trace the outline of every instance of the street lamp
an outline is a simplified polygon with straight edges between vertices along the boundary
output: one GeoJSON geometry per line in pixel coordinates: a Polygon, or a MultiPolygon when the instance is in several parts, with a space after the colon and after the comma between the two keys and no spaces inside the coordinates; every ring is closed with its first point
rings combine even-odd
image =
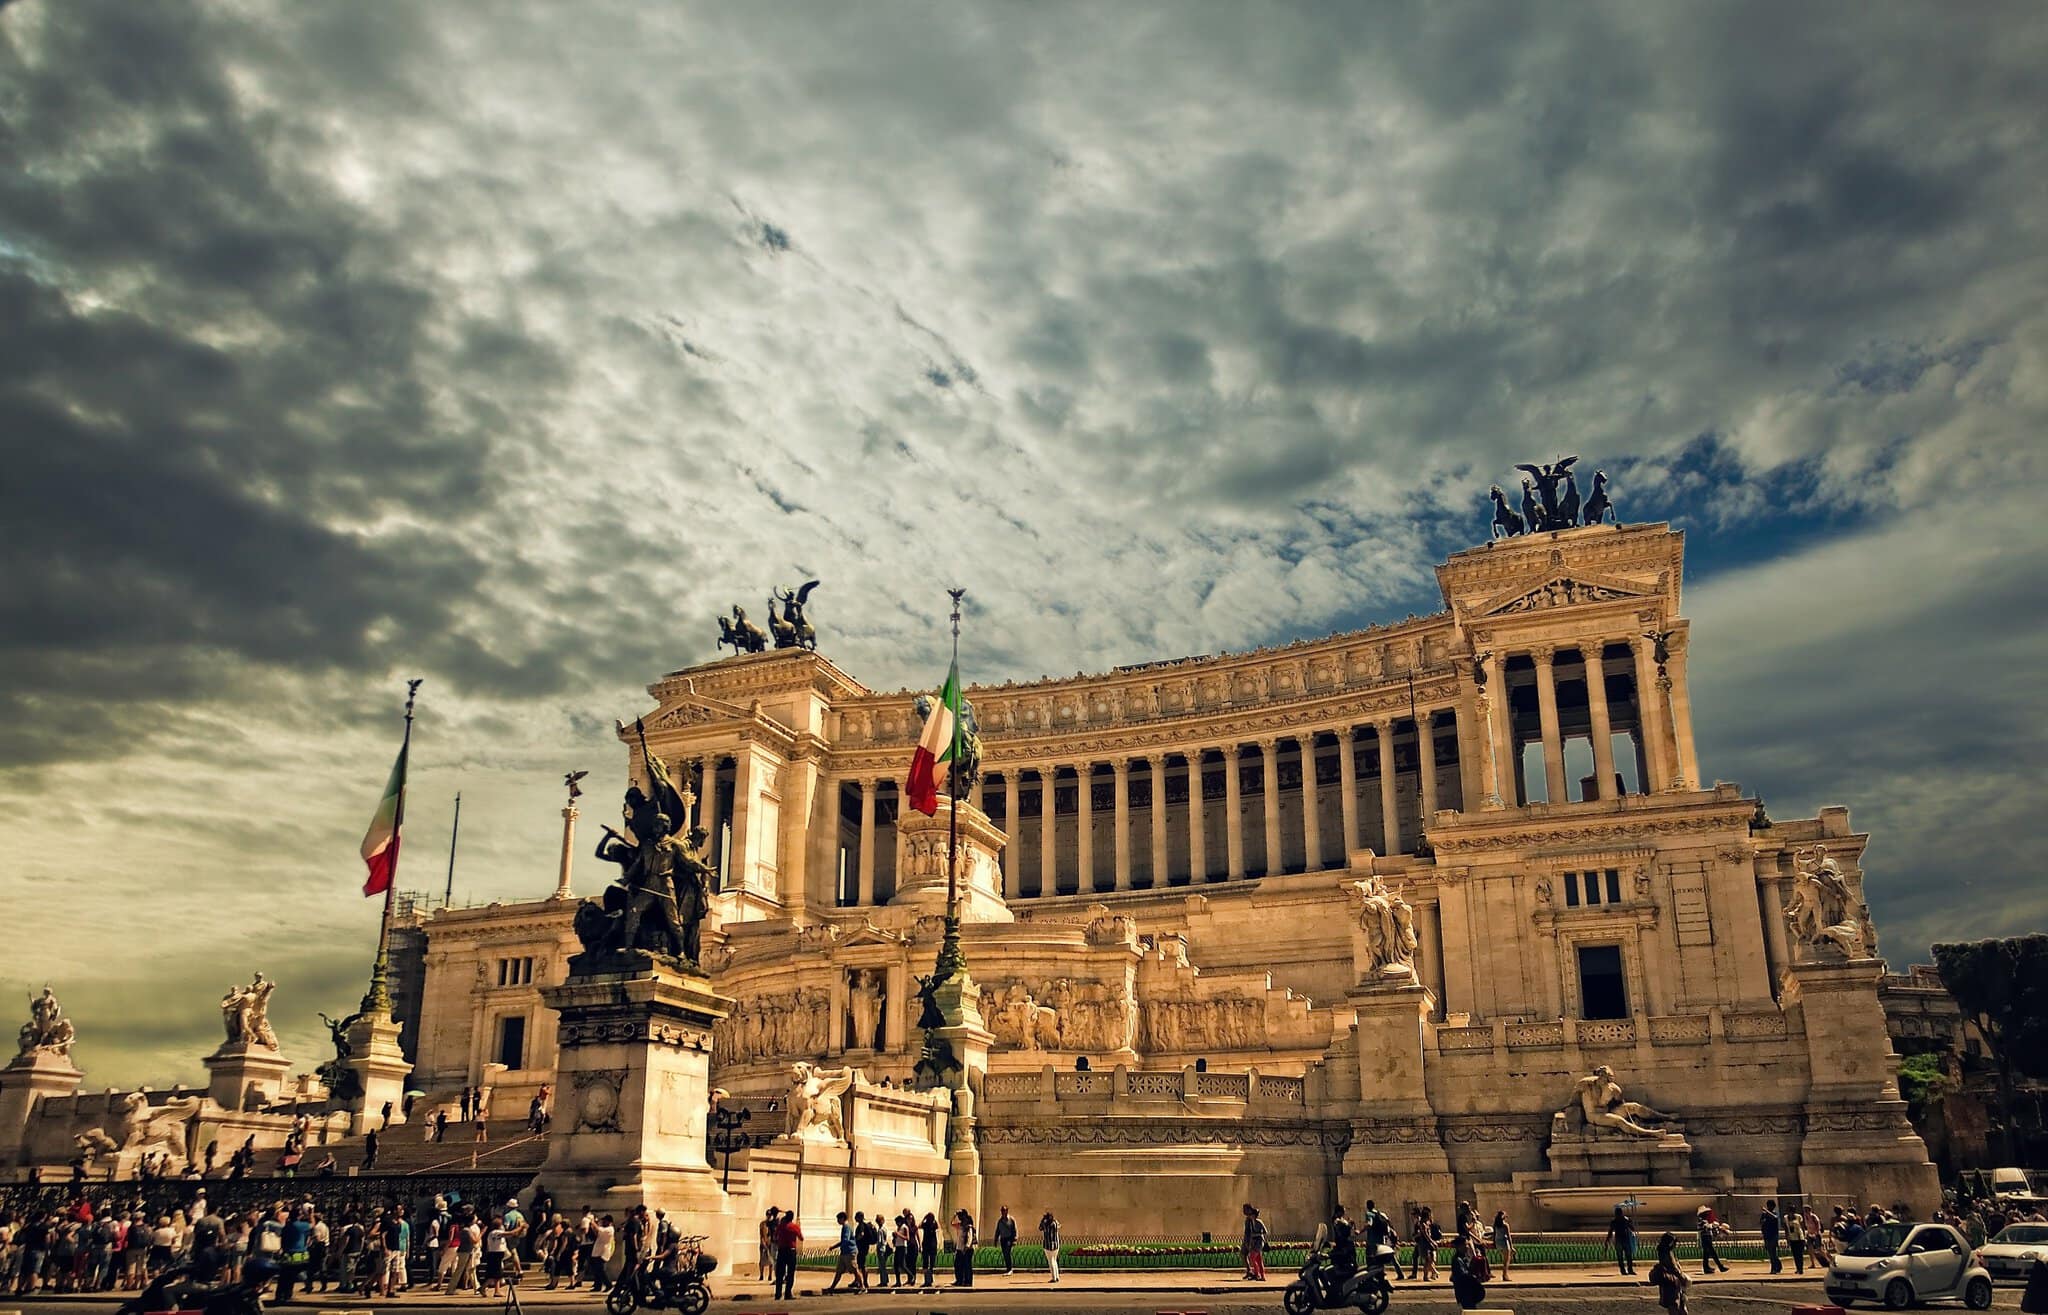
{"type": "MultiPolygon", "coordinates": [[[[730,1163],[733,1156],[739,1152],[766,1145],[773,1135],[769,1133],[752,1134],[741,1130],[751,1121],[752,1108],[727,1109],[714,1098],[712,1113],[713,1132],[711,1138],[711,1148],[714,1155],[722,1156],[721,1190],[729,1190],[730,1163]]],[[[765,1109],[772,1114],[779,1109],[779,1102],[770,1099],[765,1109]]]]}

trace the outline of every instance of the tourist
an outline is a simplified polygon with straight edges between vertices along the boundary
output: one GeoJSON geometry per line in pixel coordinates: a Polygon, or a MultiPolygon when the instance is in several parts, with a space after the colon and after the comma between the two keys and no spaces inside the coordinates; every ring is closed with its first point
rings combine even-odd
{"type": "Polygon", "coordinates": [[[757,1278],[761,1280],[770,1279],[774,1271],[775,1247],[775,1230],[779,1213],[777,1208],[770,1207],[765,1213],[758,1230],[757,1278]]]}
{"type": "Polygon", "coordinates": [[[280,1247],[276,1259],[277,1290],[275,1299],[280,1305],[292,1301],[295,1286],[305,1280],[310,1256],[309,1251],[312,1233],[312,1207],[300,1206],[284,1223],[280,1231],[280,1247]]]}
{"type": "MultiPolygon", "coordinates": [[[[160,1216],[155,1227],[150,1231],[150,1247],[147,1264],[149,1275],[153,1278],[169,1267],[174,1262],[176,1234],[169,1216],[160,1216]]],[[[268,1247],[268,1251],[275,1252],[280,1248],[268,1247]]],[[[278,1220],[280,1233],[283,1221],[278,1220]]]]}
{"type": "Polygon", "coordinates": [[[445,1135],[447,1127],[450,1121],[447,1109],[443,1107],[436,1110],[432,1121],[433,1141],[440,1143],[445,1142],[445,1135]]]}
{"type": "Polygon", "coordinates": [[[1242,1277],[1246,1281],[1265,1281],[1264,1251],[1267,1235],[1266,1227],[1257,1209],[1248,1202],[1242,1206],[1243,1222],[1243,1233],[1241,1249],[1245,1265],[1245,1272],[1242,1277]]]}
{"type": "Polygon", "coordinates": [[[1696,1229],[1703,1275],[1714,1273],[1716,1268],[1723,1273],[1728,1272],[1728,1268],[1715,1247],[1716,1238],[1728,1235],[1728,1228],[1717,1219],[1711,1208],[1702,1206],[1696,1214],[1696,1229]]]}
{"type": "Polygon", "coordinates": [[[567,1233],[564,1223],[558,1215],[547,1220],[538,1231],[533,1249],[536,1260],[541,1265],[546,1278],[543,1290],[553,1290],[557,1287],[561,1272],[561,1261],[567,1233]]]}
{"type": "Polygon", "coordinates": [[[315,1209],[310,1222],[310,1236],[308,1242],[305,1275],[305,1286],[307,1291],[325,1291],[329,1288],[328,1266],[331,1231],[324,1217],[315,1209]]]}
{"type": "Polygon", "coordinates": [[[1334,1277],[1333,1286],[1341,1290],[1344,1281],[1356,1272],[1356,1254],[1355,1231],[1344,1206],[1340,1203],[1335,1208],[1330,1230],[1331,1242],[1330,1258],[1334,1277]]]}
{"type": "Polygon", "coordinates": [[[917,1276],[919,1252],[917,1223],[915,1215],[907,1209],[899,1213],[894,1222],[896,1237],[897,1277],[899,1287],[905,1287],[915,1284],[917,1276]]]}
{"type": "Polygon", "coordinates": [[[775,1251],[774,1298],[778,1300],[793,1300],[797,1265],[803,1234],[794,1211],[782,1211],[776,1223],[774,1233],[775,1251]]]}
{"type": "Polygon", "coordinates": [[[1777,1212],[1777,1203],[1775,1199],[1768,1199],[1759,1217],[1759,1230],[1770,1273],[1776,1274],[1781,1273],[1783,1268],[1780,1253],[1781,1220],[1777,1212]]]}
{"type": "Polygon", "coordinates": [[[885,1289],[890,1286],[895,1264],[895,1230],[892,1223],[885,1222],[878,1213],[873,1225],[875,1244],[877,1286],[885,1289]]]}
{"type": "Polygon", "coordinates": [[[473,1107],[473,1089],[465,1085],[460,1096],[460,1111],[461,1121],[467,1122],[471,1119],[473,1107]]]}
{"type": "Polygon", "coordinates": [[[1831,1262],[1832,1253],[1827,1244],[1827,1238],[1818,1214],[1810,1202],[1803,1209],[1801,1218],[1809,1256],[1816,1269],[1826,1269],[1831,1262]]]}
{"type": "Polygon", "coordinates": [[[1017,1234],[1016,1223],[1007,1205],[999,1207],[999,1217],[994,1227],[993,1238],[1000,1251],[1005,1275],[1014,1274],[1013,1250],[1017,1234]]]}
{"type": "Polygon", "coordinates": [[[1377,1208],[1376,1201],[1368,1199],[1363,1220],[1369,1266],[1384,1248],[1390,1252],[1394,1276],[1397,1280],[1402,1277],[1398,1254],[1399,1242],[1392,1220],[1377,1208]]]}
{"type": "Polygon", "coordinates": [[[1804,1274],[1806,1266],[1806,1234],[1800,1212],[1788,1206],[1781,1214],[1781,1222],[1787,1248],[1790,1252],[1796,1274],[1804,1274]]]}
{"type": "Polygon", "coordinates": [[[860,1290],[866,1291],[870,1284],[868,1257],[876,1241],[876,1231],[873,1224],[866,1218],[864,1212],[855,1211],[854,1235],[860,1290]]]}
{"type": "Polygon", "coordinates": [[[1414,1256],[1411,1266],[1411,1276],[1422,1281],[1435,1281],[1438,1276],[1438,1244],[1440,1240],[1440,1230],[1433,1219],[1430,1207],[1424,1206],[1418,1210],[1413,1236],[1414,1256]]]}
{"type": "Polygon", "coordinates": [[[1676,1236],[1667,1230],[1659,1239],[1656,1261],[1649,1275],[1651,1281],[1658,1289],[1660,1306],[1671,1315],[1687,1315],[1687,1291],[1691,1282],[1678,1263],[1675,1256],[1676,1236]]]}
{"type": "Polygon", "coordinates": [[[474,1122],[473,1144],[484,1144],[488,1142],[488,1130],[486,1120],[480,1116],[474,1122]]]}
{"type": "Polygon", "coordinates": [[[854,1231],[849,1223],[846,1211],[839,1211],[836,1215],[839,1232],[836,1247],[837,1263],[831,1283],[825,1291],[829,1293],[837,1290],[841,1277],[852,1276],[854,1280],[854,1290],[859,1292],[861,1282],[855,1258],[857,1244],[854,1231]]]}
{"type": "MultiPolygon", "coordinates": [[[[408,1286],[406,1264],[412,1237],[412,1229],[408,1217],[408,1207],[399,1203],[385,1216],[382,1227],[382,1234],[385,1244],[384,1264],[381,1272],[383,1296],[396,1299],[408,1286]]],[[[374,1283],[377,1271],[372,1271],[372,1279],[374,1283]]]]}
{"type": "Polygon", "coordinates": [[[371,1129],[365,1132],[363,1140],[363,1160],[361,1168],[365,1173],[375,1168],[378,1151],[379,1134],[377,1130],[371,1129]]]}
{"type": "Polygon", "coordinates": [[[1618,1267],[1618,1272],[1623,1275],[1634,1275],[1636,1271],[1634,1263],[1636,1229],[1633,1221],[1622,1205],[1616,1204],[1603,1240],[1603,1245],[1611,1245],[1618,1267]]]}
{"type": "Polygon", "coordinates": [[[644,1260],[651,1233],[646,1207],[643,1203],[630,1210],[616,1231],[620,1267],[612,1286],[617,1287],[623,1285],[644,1260]]]}
{"type": "Polygon", "coordinates": [[[957,1209],[952,1219],[951,1230],[954,1247],[954,1287],[972,1287],[974,1275],[974,1251],[978,1241],[978,1234],[973,1216],[964,1208],[957,1209]]]}
{"type": "Polygon", "coordinates": [[[502,1216],[492,1215],[484,1234],[482,1248],[483,1271],[482,1276],[483,1296],[487,1298],[501,1297],[510,1235],[502,1216]]]}
{"type": "Polygon", "coordinates": [[[2048,1315],[2048,1263],[2037,1256],[2028,1273],[2019,1308],[2025,1315],[2048,1315]]]}
{"type": "Polygon", "coordinates": [[[927,1211],[919,1226],[921,1255],[923,1274],[923,1287],[930,1290],[934,1285],[934,1271],[938,1247],[938,1236],[939,1228],[934,1213],[927,1211]]]}
{"type": "Polygon", "coordinates": [[[1461,1308],[1469,1310],[1481,1306],[1485,1297],[1485,1279],[1488,1272],[1484,1253],[1469,1232],[1461,1228],[1455,1237],[1451,1267],[1451,1280],[1455,1299],[1461,1308]]]}
{"type": "Polygon", "coordinates": [[[593,1229],[592,1243],[588,1250],[588,1265],[591,1283],[594,1288],[602,1289],[609,1286],[610,1265],[617,1242],[617,1232],[613,1216],[607,1213],[598,1218],[593,1229]]]}
{"type": "Polygon", "coordinates": [[[1510,1268],[1514,1252],[1512,1231],[1504,1210],[1497,1210],[1491,1225],[1492,1245],[1499,1255],[1499,1278],[1503,1281],[1511,1281],[1510,1268]]]}
{"type": "Polygon", "coordinates": [[[1060,1276],[1059,1262],[1060,1240],[1060,1225],[1052,1210],[1047,1210],[1042,1216],[1039,1225],[1045,1257],[1049,1272],[1049,1283],[1058,1283],[1060,1276]]]}
{"type": "MultiPolygon", "coordinates": [[[[363,1267],[367,1235],[353,1211],[345,1214],[333,1240],[333,1258],[338,1279],[335,1290],[342,1295],[354,1294],[360,1285],[367,1290],[368,1284],[358,1284],[358,1276],[363,1267]]],[[[380,1223],[381,1217],[373,1216],[380,1223]]]]}

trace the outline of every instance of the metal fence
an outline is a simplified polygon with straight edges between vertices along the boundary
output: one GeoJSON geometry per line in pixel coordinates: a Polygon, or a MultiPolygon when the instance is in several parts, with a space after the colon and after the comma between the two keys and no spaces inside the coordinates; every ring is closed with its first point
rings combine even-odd
{"type": "MultiPolygon", "coordinates": [[[[1121,1272],[1200,1269],[1235,1270],[1242,1268],[1242,1255],[1236,1240],[1222,1240],[1212,1239],[1077,1239],[1061,1244],[1060,1263],[1063,1272],[1121,1272]]],[[[1517,1267],[1596,1266],[1616,1264],[1614,1250],[1596,1236],[1530,1234],[1515,1239],[1513,1264],[1517,1267]]],[[[1298,1269],[1307,1257],[1308,1240],[1268,1240],[1264,1259],[1269,1272],[1298,1269]]],[[[1760,1240],[1725,1237],[1716,1241],[1717,1254],[1727,1261],[1766,1259],[1760,1240]]],[[[1022,1270],[1046,1270],[1044,1250],[1040,1243],[1019,1241],[1012,1249],[1011,1264],[1022,1270]]],[[[837,1265],[836,1248],[829,1243],[809,1245],[799,1262],[801,1268],[830,1270],[837,1265]]],[[[984,1241],[976,1246],[974,1261],[977,1272],[1003,1268],[1000,1248],[984,1241]]],[[[1695,1233],[1681,1232],[1675,1254],[1681,1262],[1698,1262],[1699,1248],[1695,1233]]],[[[1639,1234],[1635,1253],[1639,1270],[1654,1260],[1656,1234],[1639,1234]]],[[[1399,1250],[1399,1265],[1405,1273],[1415,1265],[1415,1246],[1404,1243],[1399,1250]]],[[[1447,1275],[1454,1250],[1447,1244],[1438,1249],[1437,1265],[1447,1275]]],[[[949,1269],[953,1260],[950,1245],[942,1243],[937,1263],[940,1269],[949,1269]]],[[[1499,1251],[1489,1245],[1486,1252],[1498,1267],[1499,1251]]],[[[872,1271],[879,1263],[872,1251],[868,1260],[872,1271]]],[[[1781,1248],[1781,1255],[1789,1265],[1789,1251],[1781,1248]]]]}

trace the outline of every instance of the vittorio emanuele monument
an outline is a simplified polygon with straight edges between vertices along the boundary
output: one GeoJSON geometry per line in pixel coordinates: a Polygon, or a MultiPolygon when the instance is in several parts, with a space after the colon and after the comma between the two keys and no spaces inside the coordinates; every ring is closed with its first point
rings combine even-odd
{"type": "Polygon", "coordinates": [[[1681,531],[1613,521],[1601,476],[1582,506],[1570,461],[1532,468],[1519,500],[1494,492],[1494,536],[1437,567],[1443,607],[1432,615],[1248,652],[1161,660],[1092,675],[912,694],[870,691],[813,634],[808,588],[780,593],[766,632],[741,613],[720,622],[732,654],[652,680],[649,706],[620,710],[621,763],[601,793],[633,786],[621,818],[586,823],[572,782],[558,880],[525,902],[397,912],[381,977],[318,1078],[296,1077],[263,1019],[272,982],[222,1004],[229,1035],[190,1091],[88,1092],[72,1053],[90,1050],[54,998],[39,1002],[0,1081],[0,1165],[17,1180],[100,1177],[283,1142],[295,1123],[345,1159],[393,1101],[386,1143],[421,1143],[434,1112],[484,1088],[494,1111],[522,1114],[545,1087],[547,1134],[477,1166],[544,1180],[559,1207],[659,1204],[744,1263],[766,1203],[823,1224],[837,1211],[1055,1206],[1071,1235],[1166,1236],[1258,1201],[1278,1234],[1309,1233],[1334,1203],[1483,1201],[1531,1229],[1595,1226],[1626,1196],[1646,1223],[1756,1196],[1805,1194],[1823,1201],[1938,1204],[1937,1172],[1906,1120],[1877,991],[1882,964],[1861,888],[1865,845],[1844,807],[1779,819],[1696,756],[1681,531]],[[604,893],[569,889],[575,846],[597,846],[622,874],[604,893]],[[739,1123],[745,1146],[713,1156],[711,1123],[739,1123]]]}

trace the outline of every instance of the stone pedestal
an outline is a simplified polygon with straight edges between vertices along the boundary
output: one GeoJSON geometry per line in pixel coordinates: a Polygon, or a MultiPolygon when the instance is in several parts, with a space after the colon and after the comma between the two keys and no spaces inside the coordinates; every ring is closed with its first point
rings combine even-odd
{"type": "MultiPolygon", "coordinates": [[[[577,976],[542,991],[545,1002],[559,1013],[556,1111],[547,1160],[539,1175],[571,1218],[585,1208],[619,1217],[638,1203],[665,1210],[683,1233],[707,1235],[706,1249],[729,1270],[736,1236],[727,1199],[706,1156],[711,1028],[731,1011],[734,1001],[713,991],[706,977],[650,960],[635,970],[577,976]]],[[[753,1220],[738,1223],[751,1231],[753,1220]]]]}
{"type": "Polygon", "coordinates": [[[367,1128],[382,1127],[382,1110],[387,1101],[391,1107],[391,1125],[405,1122],[403,1099],[406,1078],[412,1066],[405,1060],[399,1041],[401,1026],[386,1010],[357,1016],[346,1033],[352,1054],[346,1065],[356,1076],[359,1094],[353,1110],[352,1130],[359,1134],[367,1128]]]}
{"type": "Polygon", "coordinates": [[[1811,1085],[1806,1105],[1806,1129],[1800,1149],[1799,1183],[1805,1193],[1886,1205],[1904,1202],[1921,1218],[1941,1203],[1939,1176],[1920,1137],[1913,1133],[1896,1085],[1898,1058],[1892,1051],[1877,988],[1884,969],[1881,959],[1868,958],[1794,964],[1785,973],[1783,1005],[1801,1012],[1811,1073],[1827,1076],[1811,1085]]]}
{"type": "Polygon", "coordinates": [[[1353,1119],[1352,1140],[1343,1162],[1340,1199],[1356,1211],[1370,1198],[1397,1219],[1402,1215],[1390,1206],[1407,1201],[1434,1202],[1455,1200],[1454,1183],[1424,1084],[1423,1029],[1436,1004],[1430,992],[1410,975],[1361,981],[1346,997],[1356,1012],[1361,1116],[1353,1119]]]}
{"type": "Polygon", "coordinates": [[[261,1107],[284,1096],[291,1062],[277,1050],[254,1042],[228,1043],[202,1061],[210,1073],[208,1095],[215,1104],[228,1111],[240,1112],[261,1107]]]}
{"type": "Polygon", "coordinates": [[[18,1056],[0,1071],[0,1147],[17,1149],[26,1163],[28,1126],[38,1104],[48,1098],[74,1096],[82,1081],[83,1073],[72,1065],[67,1055],[45,1049],[18,1056]]]}
{"type": "Polygon", "coordinates": [[[920,914],[944,915],[948,882],[947,865],[953,813],[958,812],[959,915],[963,923],[1009,922],[1015,919],[1002,898],[998,856],[1008,839],[979,808],[965,800],[955,801],[941,793],[935,814],[929,818],[914,810],[905,810],[898,818],[897,889],[889,904],[920,914]]]}

